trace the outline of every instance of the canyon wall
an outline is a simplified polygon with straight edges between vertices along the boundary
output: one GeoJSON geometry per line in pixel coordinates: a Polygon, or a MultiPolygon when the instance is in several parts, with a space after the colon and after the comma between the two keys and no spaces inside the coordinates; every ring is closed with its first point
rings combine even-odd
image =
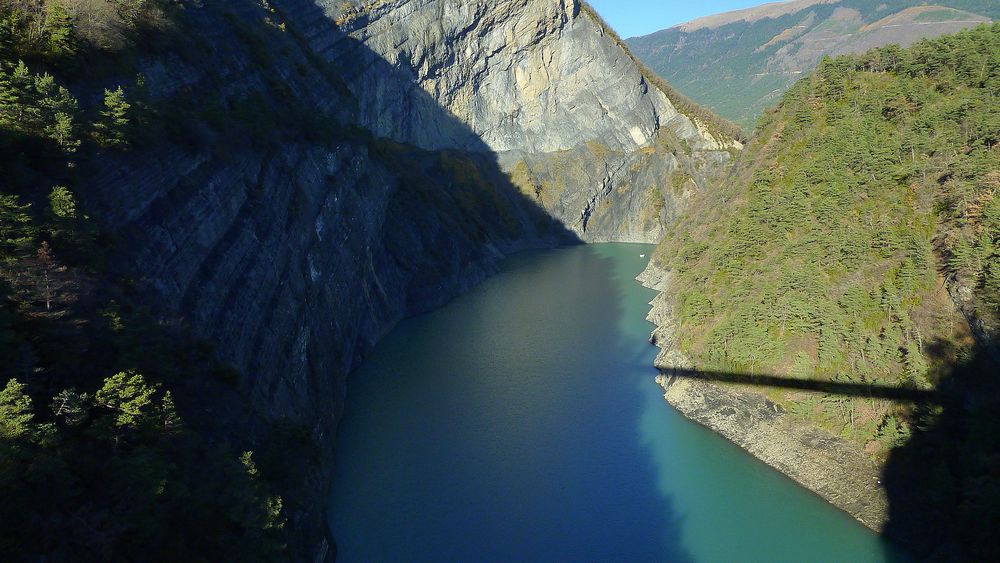
{"type": "Polygon", "coordinates": [[[137,62],[151,106],[184,109],[174,134],[87,162],[81,198],[117,242],[112,268],[165,318],[183,324],[215,346],[218,358],[239,373],[230,390],[205,393],[198,381],[188,385],[189,400],[202,406],[201,424],[209,432],[252,442],[269,433],[275,421],[305,429],[321,454],[315,459],[289,461],[307,466],[280,490],[285,498],[291,553],[296,560],[322,560],[335,554],[322,523],[333,438],[346,393],[346,375],[401,318],[436,307],[493,273],[502,257],[517,250],[583,241],[655,241],[684,201],[679,195],[699,188],[723,167],[738,144],[710,134],[704,126],[677,112],[664,94],[650,85],[626,54],[574,0],[507,1],[401,0],[355,4],[305,0],[218,0],[186,4],[176,30],[187,38],[179,47],[165,46],[144,55],[137,62]]]}
{"type": "Polygon", "coordinates": [[[338,68],[360,101],[358,122],[376,134],[427,149],[453,149],[493,153],[521,192],[540,205],[584,241],[658,241],[676,209],[671,185],[689,179],[702,188],[706,177],[718,173],[739,144],[678,112],[665,94],[650,84],[640,68],[578,1],[478,2],[427,0],[369,2],[347,10],[343,2],[320,1],[324,15],[340,23],[341,35],[327,33],[314,22],[315,13],[301,7],[287,11],[302,19],[303,28],[316,30],[309,35],[309,45],[338,68]]]}

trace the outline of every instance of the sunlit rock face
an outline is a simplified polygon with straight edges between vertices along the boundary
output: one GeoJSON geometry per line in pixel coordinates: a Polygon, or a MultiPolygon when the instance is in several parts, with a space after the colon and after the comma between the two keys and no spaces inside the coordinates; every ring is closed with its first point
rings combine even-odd
{"type": "Polygon", "coordinates": [[[497,152],[502,168],[511,174],[516,185],[585,241],[657,241],[689,189],[704,188],[707,176],[716,174],[729,157],[727,143],[675,109],[664,93],[649,84],[630,57],[575,0],[476,2],[449,0],[402,0],[364,3],[348,10],[343,2],[320,0],[325,15],[341,23],[342,37],[311,35],[310,44],[343,71],[351,89],[358,97],[360,122],[377,134],[429,149],[453,149],[497,152]]]}
{"type": "MultiPolygon", "coordinates": [[[[362,119],[376,132],[428,148],[461,148],[544,153],[570,149],[592,139],[611,150],[630,151],[651,141],[656,131],[678,115],[662,93],[648,88],[633,62],[581,12],[577,2],[555,1],[468,2],[433,0],[382,2],[358,15],[348,18],[343,30],[370,50],[372,57],[381,57],[393,70],[409,79],[406,83],[383,75],[379,64],[360,65],[351,86],[372,99],[363,105],[362,119]],[[422,117],[408,102],[416,101],[444,109],[469,127],[475,138],[463,138],[422,117]],[[402,95],[394,90],[401,85],[426,92],[426,96],[402,95]]],[[[706,143],[693,129],[677,127],[678,131],[698,145],[706,143]]],[[[337,44],[344,56],[337,59],[346,63],[353,50],[337,44]]]]}

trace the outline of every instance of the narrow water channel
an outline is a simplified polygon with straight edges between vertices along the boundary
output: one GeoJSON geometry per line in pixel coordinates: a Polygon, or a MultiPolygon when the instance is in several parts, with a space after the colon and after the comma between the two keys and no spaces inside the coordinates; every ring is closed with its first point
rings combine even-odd
{"type": "Polygon", "coordinates": [[[525,254],[509,259],[500,274],[436,312],[403,322],[350,379],[346,413],[338,431],[336,463],[329,518],[341,561],[829,561],[874,562],[891,560],[887,547],[877,535],[728,442],[680,416],[664,402],[651,366],[657,350],[646,341],[652,326],[644,319],[654,294],[632,279],[645,267],[652,246],[607,243],[525,254]]]}

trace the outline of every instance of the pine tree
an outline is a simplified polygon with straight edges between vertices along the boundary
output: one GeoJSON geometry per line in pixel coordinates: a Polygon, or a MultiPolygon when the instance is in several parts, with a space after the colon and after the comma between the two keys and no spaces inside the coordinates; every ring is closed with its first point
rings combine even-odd
{"type": "Polygon", "coordinates": [[[102,387],[95,395],[95,403],[115,413],[115,426],[120,427],[136,427],[144,420],[152,403],[152,398],[156,391],[156,387],[147,385],[142,375],[132,371],[118,373],[106,379],[102,387]]]}
{"type": "Polygon", "coordinates": [[[48,35],[47,49],[50,56],[61,57],[72,55],[75,50],[72,34],[73,30],[73,21],[67,10],[61,4],[56,3],[47,5],[46,11],[45,28],[48,35]]]}
{"type": "Polygon", "coordinates": [[[253,458],[253,451],[244,451],[240,457],[240,461],[249,477],[253,479],[257,478],[258,470],[253,458]]]}
{"type": "Polygon", "coordinates": [[[178,432],[182,426],[182,421],[177,413],[172,394],[169,390],[165,392],[160,408],[161,423],[164,433],[171,434],[178,432]]]}
{"type": "Polygon", "coordinates": [[[906,376],[909,381],[921,387],[927,383],[925,377],[928,367],[926,361],[923,356],[914,344],[909,344],[903,348],[903,355],[905,371],[906,376]]]}
{"type": "Polygon", "coordinates": [[[77,216],[76,202],[72,192],[64,186],[54,186],[48,197],[50,203],[50,207],[54,216],[61,219],[75,219],[77,216]]]}
{"type": "Polygon", "coordinates": [[[77,426],[87,418],[88,400],[89,396],[85,393],[80,393],[73,389],[66,389],[54,395],[51,407],[54,416],[60,421],[69,426],[77,426]]]}
{"type": "Polygon", "coordinates": [[[10,61],[14,60],[16,53],[16,37],[12,19],[12,15],[8,17],[0,19],[0,71],[5,70],[10,61]]]}
{"type": "Polygon", "coordinates": [[[52,223],[49,230],[57,247],[67,248],[64,243],[74,247],[78,242],[87,242],[87,237],[82,224],[78,219],[77,205],[73,193],[64,186],[55,186],[48,196],[50,216],[52,223]]]}
{"type": "Polygon", "coordinates": [[[807,353],[800,351],[795,356],[791,370],[791,376],[800,379],[810,379],[814,373],[814,363],[807,353]]]}
{"type": "Polygon", "coordinates": [[[35,233],[32,223],[31,217],[28,213],[31,204],[21,205],[17,196],[0,194],[0,254],[17,254],[31,247],[35,233]]]}
{"type": "Polygon", "coordinates": [[[77,102],[70,92],[56,82],[54,77],[46,73],[39,75],[34,75],[33,82],[34,89],[37,95],[37,103],[47,121],[51,121],[53,115],[60,112],[71,114],[75,113],[77,109],[77,102]]]}
{"type": "Polygon", "coordinates": [[[112,0],[120,18],[132,29],[139,27],[148,6],[148,0],[112,0]]]}
{"type": "Polygon", "coordinates": [[[12,379],[7,382],[6,386],[0,393],[0,437],[7,440],[19,439],[28,435],[33,430],[31,425],[33,418],[31,400],[24,391],[26,385],[19,383],[16,379],[12,379]]]}
{"type": "Polygon", "coordinates": [[[41,112],[37,104],[35,85],[35,79],[26,65],[23,61],[19,61],[10,74],[11,86],[11,91],[14,100],[10,114],[13,118],[9,123],[16,129],[29,132],[36,131],[41,120],[41,112]]]}
{"type": "Polygon", "coordinates": [[[59,112],[54,115],[52,123],[46,128],[45,132],[48,137],[54,140],[65,153],[70,154],[76,152],[80,145],[80,141],[75,138],[75,128],[72,116],[63,112],[59,112]]]}
{"type": "Polygon", "coordinates": [[[128,103],[123,89],[119,86],[116,90],[105,90],[103,106],[98,119],[94,126],[96,141],[102,146],[108,148],[125,148],[128,144],[131,104],[128,103]]]}
{"type": "Polygon", "coordinates": [[[819,332],[818,339],[818,354],[820,367],[824,369],[832,369],[841,361],[843,357],[840,350],[840,341],[834,329],[825,327],[819,332]]]}
{"type": "Polygon", "coordinates": [[[922,273],[915,265],[911,259],[908,257],[901,262],[897,276],[901,290],[905,293],[919,289],[919,284],[922,273]]]}
{"type": "Polygon", "coordinates": [[[988,306],[993,308],[995,314],[1000,314],[1000,257],[994,257],[983,271],[983,292],[984,300],[988,306]]]}
{"type": "Polygon", "coordinates": [[[952,248],[952,255],[948,262],[948,266],[951,271],[957,274],[962,275],[966,274],[972,270],[975,259],[972,245],[966,239],[961,239],[952,248]]]}
{"type": "Polygon", "coordinates": [[[5,68],[4,61],[0,58],[0,126],[11,127],[13,117],[19,97],[12,78],[5,68]]]}

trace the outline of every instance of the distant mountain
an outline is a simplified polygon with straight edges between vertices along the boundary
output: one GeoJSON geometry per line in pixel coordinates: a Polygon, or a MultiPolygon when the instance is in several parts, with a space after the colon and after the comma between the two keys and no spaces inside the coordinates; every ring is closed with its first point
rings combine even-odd
{"type": "Polygon", "coordinates": [[[794,0],[767,4],[752,8],[705,17],[645,36],[626,40],[635,55],[684,94],[749,130],[763,109],[776,103],[784,92],[805,73],[813,69],[824,56],[864,52],[874,47],[895,43],[907,46],[922,38],[939,36],[1000,18],[1000,2],[993,0],[938,0],[934,5],[910,0],[794,0]]]}

